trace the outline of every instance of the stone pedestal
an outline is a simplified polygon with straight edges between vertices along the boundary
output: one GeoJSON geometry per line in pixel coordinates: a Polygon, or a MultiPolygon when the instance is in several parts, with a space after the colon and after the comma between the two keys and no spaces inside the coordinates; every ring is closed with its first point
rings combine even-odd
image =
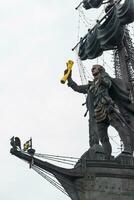
{"type": "Polygon", "coordinates": [[[81,169],[83,173],[83,178],[79,178],[74,181],[74,184],[77,191],[78,196],[74,198],[71,199],[74,200],[134,200],[134,157],[130,155],[126,154],[121,154],[117,157],[115,158],[111,158],[111,160],[105,160],[103,156],[103,151],[101,151],[101,148],[97,148],[95,159],[96,160],[91,160],[91,155],[92,149],[89,149],[81,158],[77,164],[76,167],[81,167],[81,169]]]}
{"type": "Polygon", "coordinates": [[[28,153],[23,152],[14,148],[11,149],[11,153],[19,158],[24,160],[31,164],[32,159],[32,165],[36,166],[41,169],[45,170],[54,175],[61,184],[72,200],[134,200],[134,157],[130,155],[126,154],[121,154],[115,158],[112,157],[111,160],[105,160],[104,153],[102,147],[98,145],[84,153],[77,163],[73,169],[67,169],[56,166],[49,163],[36,158],[32,155],[28,153]]]}
{"type": "Polygon", "coordinates": [[[87,163],[87,167],[83,178],[78,179],[75,181],[75,185],[77,189],[78,193],[78,199],[81,200],[134,200],[134,166],[126,166],[113,162],[105,162],[97,161],[99,162],[94,161],[90,161],[88,162],[87,163]]]}

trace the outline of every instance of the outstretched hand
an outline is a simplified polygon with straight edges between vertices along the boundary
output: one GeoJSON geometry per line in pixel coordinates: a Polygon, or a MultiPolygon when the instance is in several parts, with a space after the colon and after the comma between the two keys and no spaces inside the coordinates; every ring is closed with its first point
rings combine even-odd
{"type": "MultiPolygon", "coordinates": [[[[72,70],[70,70],[70,72],[68,76],[67,80],[71,78],[72,76],[72,70]]],[[[67,68],[64,72],[64,76],[65,75],[68,73],[68,69],[67,68]]]]}
{"type": "Polygon", "coordinates": [[[72,69],[74,62],[71,60],[69,60],[66,64],[67,68],[64,72],[64,75],[60,82],[63,84],[67,81],[66,80],[72,79],[71,78],[72,73],[72,69]]]}

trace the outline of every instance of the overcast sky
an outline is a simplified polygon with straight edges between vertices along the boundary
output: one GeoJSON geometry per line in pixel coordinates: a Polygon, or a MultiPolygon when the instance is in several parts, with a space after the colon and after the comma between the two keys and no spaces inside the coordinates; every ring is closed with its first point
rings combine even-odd
{"type": "MultiPolygon", "coordinates": [[[[80,77],[78,77],[78,71],[75,53],[71,51],[72,47],[76,44],[77,40],[78,22],[78,14],[75,8],[79,3],[79,0],[13,0],[0,1],[0,131],[1,135],[0,146],[1,157],[0,172],[1,181],[0,182],[0,199],[3,200],[42,200],[46,199],[65,200],[69,199],[45,180],[32,170],[30,170],[28,165],[10,154],[10,137],[17,136],[21,138],[23,143],[31,137],[33,138],[33,146],[37,152],[59,155],[63,155],[79,157],[88,149],[88,118],[83,118],[86,108],[81,106],[85,99],[83,95],[75,93],[65,85],[59,83],[66,65],[65,64],[68,59],[73,59],[75,63],[73,71],[73,75],[74,79],[80,82],[80,77]]],[[[88,62],[89,71],[92,64],[88,62]]],[[[93,61],[94,65],[97,60],[93,61]]],[[[112,72],[112,69],[108,68],[112,72]]]]}

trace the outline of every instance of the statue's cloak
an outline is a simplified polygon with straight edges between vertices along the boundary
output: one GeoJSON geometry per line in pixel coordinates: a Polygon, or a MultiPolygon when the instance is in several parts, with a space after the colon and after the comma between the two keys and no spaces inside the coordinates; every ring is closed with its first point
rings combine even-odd
{"type": "Polygon", "coordinates": [[[129,113],[127,114],[133,115],[133,119],[134,117],[134,103],[132,103],[132,100],[129,86],[128,84],[124,84],[126,85],[126,89],[125,87],[122,80],[117,78],[111,78],[111,82],[112,82],[111,86],[109,90],[109,94],[110,96],[117,105],[118,105],[119,109],[124,107],[124,109],[129,113]]]}
{"type": "Polygon", "coordinates": [[[132,132],[131,130],[133,137],[134,140],[134,108],[133,97],[132,95],[128,84],[126,84],[126,88],[125,88],[122,80],[115,78],[111,78],[112,85],[111,86],[109,92],[110,97],[111,97],[116,104],[117,104],[120,111],[120,112],[128,124],[133,130],[132,132]]]}
{"type": "MultiPolygon", "coordinates": [[[[134,103],[132,103],[130,96],[130,90],[128,84],[124,84],[122,80],[117,78],[112,78],[106,73],[104,73],[103,75],[103,79],[104,78],[110,79],[108,80],[111,81],[111,86],[108,90],[109,95],[113,101],[118,107],[120,112],[121,117],[125,120],[126,124],[128,124],[129,132],[133,141],[134,141],[134,103]]],[[[92,143],[96,142],[93,140],[97,137],[97,125],[95,117],[94,106],[94,99],[93,94],[89,91],[88,90],[87,101],[87,108],[89,111],[89,118],[90,116],[89,125],[91,138],[90,139],[94,141],[90,142],[92,143]]]]}

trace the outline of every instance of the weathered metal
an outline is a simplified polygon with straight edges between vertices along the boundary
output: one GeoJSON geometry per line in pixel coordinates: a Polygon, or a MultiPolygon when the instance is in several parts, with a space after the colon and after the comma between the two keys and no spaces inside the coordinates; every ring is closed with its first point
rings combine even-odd
{"type": "Polygon", "coordinates": [[[98,148],[94,148],[98,150],[97,152],[93,149],[88,150],[79,160],[74,168],[70,169],[67,169],[56,166],[33,157],[29,154],[21,151],[14,148],[11,149],[11,153],[17,157],[26,161],[30,164],[32,160],[33,165],[46,170],[54,175],[64,188],[67,193],[72,200],[129,200],[133,200],[134,194],[134,159],[132,156],[124,155],[120,155],[116,158],[110,161],[104,160],[103,151],[101,151],[101,147],[98,148]]]}
{"type": "Polygon", "coordinates": [[[93,59],[101,55],[102,55],[103,51],[110,50],[118,49],[121,46],[124,35],[124,25],[132,23],[134,20],[134,0],[126,0],[124,4],[118,4],[111,9],[111,10],[106,16],[102,22],[102,19],[99,23],[99,20],[97,24],[93,29],[94,30],[89,30],[88,34],[82,39],[81,39],[79,47],[79,56],[81,60],[92,59],[93,59]]]}

